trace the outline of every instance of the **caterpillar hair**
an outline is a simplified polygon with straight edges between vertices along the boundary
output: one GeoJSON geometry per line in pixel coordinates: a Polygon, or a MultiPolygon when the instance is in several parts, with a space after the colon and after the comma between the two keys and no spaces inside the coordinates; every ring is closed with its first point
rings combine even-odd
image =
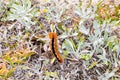
{"type": "Polygon", "coordinates": [[[51,51],[59,62],[62,63],[63,61],[62,57],[59,52],[58,49],[58,44],[57,40],[58,42],[57,35],[55,32],[51,32],[49,33],[50,43],[50,47],[51,51]]]}

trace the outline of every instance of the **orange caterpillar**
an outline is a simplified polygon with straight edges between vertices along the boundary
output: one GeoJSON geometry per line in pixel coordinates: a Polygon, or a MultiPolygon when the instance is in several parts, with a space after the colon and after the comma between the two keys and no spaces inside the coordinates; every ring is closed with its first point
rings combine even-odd
{"type": "Polygon", "coordinates": [[[59,62],[62,63],[63,61],[62,57],[59,52],[58,49],[57,36],[58,35],[54,32],[50,32],[49,35],[50,40],[51,39],[50,43],[50,47],[51,51],[59,62]]]}

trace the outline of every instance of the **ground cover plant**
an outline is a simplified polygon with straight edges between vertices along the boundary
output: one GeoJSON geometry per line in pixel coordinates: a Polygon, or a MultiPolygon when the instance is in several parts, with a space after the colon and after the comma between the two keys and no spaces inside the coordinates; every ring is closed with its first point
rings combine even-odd
{"type": "MultiPolygon", "coordinates": [[[[0,0],[0,80],[119,80],[120,78],[120,1],[118,0],[61,0],[0,0]],[[56,47],[56,45],[58,46],[58,50],[64,61],[60,64],[56,57],[56,56],[52,54],[51,49],[56,47]],[[55,32],[57,35],[58,41],[57,39],[58,45],[55,44],[54,39],[52,44],[50,44],[50,40],[49,36],[48,36],[50,32],[55,32]],[[50,48],[50,45],[54,47],[50,48]]],[[[57,50],[57,49],[53,49],[53,52],[57,50]]]]}

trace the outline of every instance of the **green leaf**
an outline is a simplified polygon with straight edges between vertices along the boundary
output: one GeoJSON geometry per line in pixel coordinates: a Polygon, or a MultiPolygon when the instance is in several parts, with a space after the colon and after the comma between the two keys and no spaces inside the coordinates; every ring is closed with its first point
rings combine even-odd
{"type": "Polygon", "coordinates": [[[11,76],[15,70],[15,68],[13,68],[9,70],[9,73],[8,71],[6,78],[7,76],[7,78],[11,76]]]}
{"type": "Polygon", "coordinates": [[[81,54],[80,57],[80,59],[86,60],[90,60],[92,58],[91,54],[81,54]]]}
{"type": "Polygon", "coordinates": [[[75,49],[75,45],[73,41],[74,40],[69,39],[66,39],[62,46],[62,49],[65,49],[69,52],[75,52],[74,47],[75,49]]]}
{"type": "Polygon", "coordinates": [[[37,14],[41,12],[38,12],[38,10],[36,8],[32,7],[31,2],[30,0],[22,0],[22,2],[18,0],[16,3],[16,1],[12,1],[9,6],[10,8],[10,10],[7,14],[7,19],[5,20],[10,20],[14,21],[15,20],[19,21],[22,25],[26,26],[26,29],[30,29],[30,26],[35,24],[36,22],[37,21],[32,21],[32,18],[40,15],[37,14]]]}
{"type": "Polygon", "coordinates": [[[46,73],[46,76],[54,77],[58,77],[58,73],[56,71],[54,72],[50,72],[46,71],[45,75],[46,73]]]}
{"type": "Polygon", "coordinates": [[[95,61],[91,63],[89,67],[89,69],[90,69],[97,65],[99,63],[95,61]]]}

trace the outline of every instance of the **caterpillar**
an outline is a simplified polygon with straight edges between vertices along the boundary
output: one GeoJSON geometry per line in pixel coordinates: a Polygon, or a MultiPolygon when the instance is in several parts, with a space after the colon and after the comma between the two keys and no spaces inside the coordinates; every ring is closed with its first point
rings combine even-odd
{"type": "Polygon", "coordinates": [[[50,41],[50,47],[51,51],[54,55],[58,61],[58,62],[62,63],[63,61],[62,57],[59,52],[58,49],[57,36],[57,34],[55,32],[51,32],[47,35],[49,35],[50,41]]]}

